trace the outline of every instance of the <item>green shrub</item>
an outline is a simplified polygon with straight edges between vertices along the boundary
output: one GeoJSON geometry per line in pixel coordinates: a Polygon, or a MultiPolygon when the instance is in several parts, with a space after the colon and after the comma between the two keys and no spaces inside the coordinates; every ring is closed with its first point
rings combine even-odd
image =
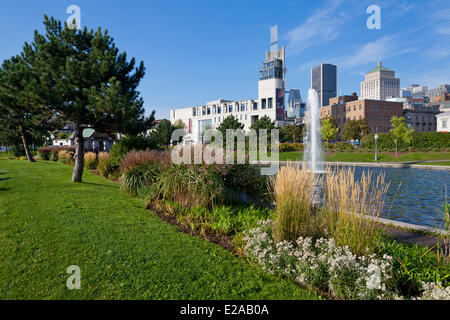
{"type": "Polygon", "coordinates": [[[206,167],[199,165],[193,165],[191,166],[170,164],[166,170],[162,172],[157,181],[153,186],[152,190],[148,197],[150,201],[157,199],[167,201],[173,201],[179,204],[182,208],[199,207],[211,208],[218,204],[223,203],[225,196],[225,187],[222,179],[213,166],[206,167]]]}
{"type": "Polygon", "coordinates": [[[304,151],[304,144],[302,143],[280,143],[279,147],[279,151],[282,152],[296,152],[294,151],[300,152],[304,151]]]}
{"type": "Polygon", "coordinates": [[[51,151],[51,150],[52,149],[45,147],[38,149],[38,153],[39,159],[47,161],[50,159],[51,151]]]}
{"type": "Polygon", "coordinates": [[[126,192],[135,197],[138,194],[139,190],[154,183],[157,177],[159,172],[156,166],[153,164],[144,163],[128,169],[122,174],[121,181],[121,190],[126,192]]]}
{"type": "Polygon", "coordinates": [[[226,206],[219,206],[215,208],[208,214],[212,222],[208,223],[211,230],[219,234],[232,235],[248,230],[257,226],[258,221],[268,219],[273,215],[273,211],[268,209],[260,209],[253,206],[248,207],[246,206],[236,206],[232,207],[226,206]]]}
{"type": "Polygon", "coordinates": [[[345,142],[336,142],[333,147],[334,151],[339,152],[351,152],[356,150],[355,146],[349,143],[345,142]]]}
{"type": "Polygon", "coordinates": [[[59,148],[51,148],[51,152],[50,154],[49,161],[52,161],[57,162],[58,160],[58,156],[59,148]]]}
{"type": "MultiPolygon", "coordinates": [[[[399,151],[441,151],[450,150],[450,134],[443,132],[415,132],[413,135],[413,139],[411,145],[406,145],[400,140],[398,146],[399,151]]],[[[378,133],[378,150],[391,152],[395,151],[395,146],[394,137],[388,133],[378,133]]],[[[375,148],[375,143],[374,134],[365,135],[361,140],[361,149],[369,151],[373,151],[375,148]]]]}
{"type": "Polygon", "coordinates": [[[15,157],[21,157],[26,156],[25,151],[23,145],[19,144],[20,145],[12,145],[11,147],[10,154],[11,152],[14,156],[15,157]]]}
{"type": "Polygon", "coordinates": [[[409,297],[414,296],[418,296],[422,290],[422,282],[441,282],[445,286],[450,286],[450,264],[443,262],[433,250],[417,245],[410,245],[396,242],[392,240],[386,240],[381,242],[378,251],[378,255],[388,255],[393,257],[395,276],[397,282],[397,286],[401,292],[401,294],[409,297]]]}
{"type": "Polygon", "coordinates": [[[222,174],[225,187],[226,187],[231,200],[239,200],[242,196],[251,198],[247,200],[254,200],[263,201],[269,199],[268,185],[268,181],[267,177],[260,174],[260,169],[258,166],[247,164],[238,164],[234,165],[226,166],[225,170],[222,174]]]}

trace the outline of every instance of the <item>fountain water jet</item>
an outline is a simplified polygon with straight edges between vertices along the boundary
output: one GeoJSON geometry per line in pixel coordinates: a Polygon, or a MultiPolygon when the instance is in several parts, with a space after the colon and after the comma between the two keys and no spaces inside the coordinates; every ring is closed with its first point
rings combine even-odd
{"type": "Polygon", "coordinates": [[[319,99],[316,90],[310,88],[308,94],[306,110],[306,117],[305,122],[307,129],[305,140],[306,148],[303,160],[309,171],[315,173],[323,173],[322,152],[321,129],[319,114],[319,99]]]}

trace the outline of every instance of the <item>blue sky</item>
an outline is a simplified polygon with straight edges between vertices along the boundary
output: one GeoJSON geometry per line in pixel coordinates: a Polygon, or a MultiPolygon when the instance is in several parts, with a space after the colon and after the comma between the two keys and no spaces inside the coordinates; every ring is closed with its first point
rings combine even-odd
{"type": "Polygon", "coordinates": [[[413,83],[418,83],[432,87],[445,83],[450,84],[450,0],[424,0],[420,1],[390,0],[372,1],[358,0],[288,1],[218,0],[162,1],[142,0],[116,1],[54,0],[28,1],[0,1],[0,60],[6,59],[20,51],[25,41],[31,42],[34,30],[42,30],[43,15],[47,14],[64,21],[69,17],[65,9],[73,3],[81,8],[82,25],[90,28],[105,27],[115,39],[118,47],[138,60],[143,60],[148,71],[140,87],[147,111],[157,110],[157,118],[168,118],[170,108],[197,105],[219,98],[238,99],[257,98],[258,69],[269,49],[270,27],[278,23],[279,29],[280,45],[285,43],[287,52],[287,81],[289,89],[300,88],[303,98],[310,85],[310,68],[320,63],[333,63],[338,65],[339,94],[359,93],[359,83],[363,80],[364,74],[375,66],[377,60],[383,60],[383,65],[396,71],[403,87],[413,83]],[[369,30],[365,24],[369,15],[365,11],[369,5],[380,5],[382,30],[369,30]]]}

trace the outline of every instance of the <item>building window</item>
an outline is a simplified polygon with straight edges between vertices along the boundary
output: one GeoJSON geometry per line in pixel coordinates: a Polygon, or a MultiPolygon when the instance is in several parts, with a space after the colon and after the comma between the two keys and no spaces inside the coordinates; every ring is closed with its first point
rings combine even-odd
{"type": "Polygon", "coordinates": [[[268,101],[268,107],[270,110],[273,106],[273,98],[269,98],[268,101]]]}
{"type": "Polygon", "coordinates": [[[222,107],[218,106],[217,111],[218,114],[221,114],[221,108],[222,107]]]}
{"type": "Polygon", "coordinates": [[[255,102],[253,104],[253,110],[257,110],[258,108],[258,104],[259,103],[255,102]]]}
{"type": "Polygon", "coordinates": [[[232,113],[233,111],[233,107],[231,104],[229,107],[229,112],[232,113]]]}
{"type": "Polygon", "coordinates": [[[245,104],[241,104],[241,111],[245,111],[245,104]]]}
{"type": "Polygon", "coordinates": [[[447,120],[442,120],[442,128],[447,128],[447,120]]]}
{"type": "Polygon", "coordinates": [[[210,119],[208,120],[200,120],[199,123],[200,134],[203,134],[206,130],[210,130],[212,127],[212,120],[210,119]]]}
{"type": "Polygon", "coordinates": [[[262,99],[262,109],[266,109],[266,99],[262,99]]]}

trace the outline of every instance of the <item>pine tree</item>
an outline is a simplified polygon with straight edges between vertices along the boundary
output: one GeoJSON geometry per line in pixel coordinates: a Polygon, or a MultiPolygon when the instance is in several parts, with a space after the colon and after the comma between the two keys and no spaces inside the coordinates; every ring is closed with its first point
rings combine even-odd
{"type": "Polygon", "coordinates": [[[143,61],[136,67],[134,57],[128,62],[126,52],[119,52],[112,37],[100,28],[96,31],[85,28],[81,30],[69,28],[65,22],[64,28],[60,21],[45,16],[44,22],[46,33],[42,35],[35,31],[34,40],[31,45],[26,44],[24,49],[26,54],[35,56],[33,63],[34,72],[40,75],[40,86],[48,89],[40,93],[40,97],[45,104],[51,106],[58,118],[74,125],[74,136],[76,153],[72,181],[81,183],[84,164],[84,148],[83,129],[92,128],[98,131],[108,133],[139,134],[152,127],[154,120],[154,111],[151,116],[146,118],[144,114],[143,101],[137,88],[145,73],[143,61]]]}
{"type": "Polygon", "coordinates": [[[16,135],[20,137],[25,150],[25,154],[30,162],[35,162],[31,154],[29,146],[31,139],[43,136],[47,134],[49,129],[57,123],[51,121],[51,112],[40,100],[35,93],[36,78],[27,62],[30,57],[26,57],[23,53],[21,56],[12,57],[11,59],[5,60],[0,69],[0,131],[5,135],[16,135]]]}

